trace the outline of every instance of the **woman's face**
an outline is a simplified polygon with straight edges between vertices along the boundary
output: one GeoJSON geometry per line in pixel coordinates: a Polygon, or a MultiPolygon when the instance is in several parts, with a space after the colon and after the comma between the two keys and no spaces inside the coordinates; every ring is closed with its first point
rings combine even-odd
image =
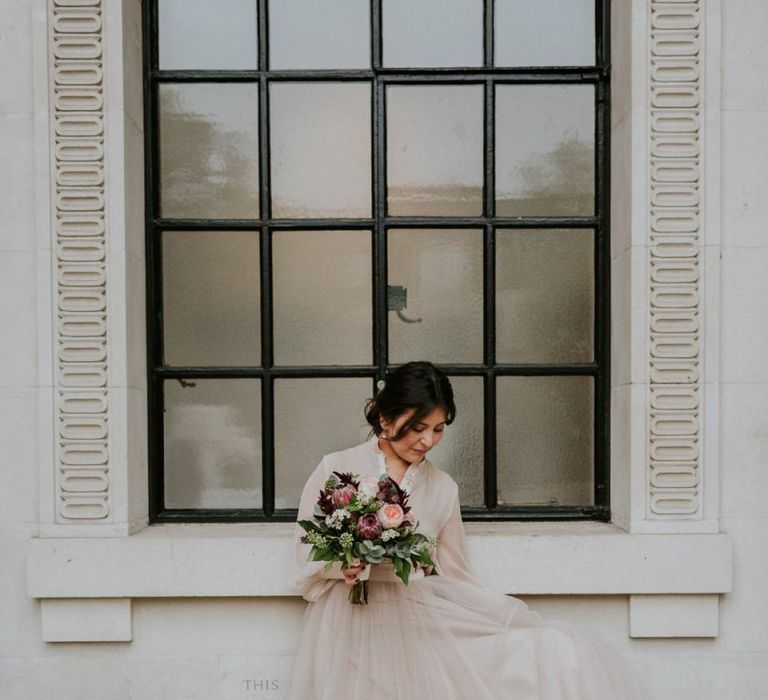
{"type": "MultiPolygon", "coordinates": [[[[436,408],[409,429],[402,438],[396,441],[391,440],[387,441],[399,458],[409,463],[420,462],[429,451],[441,441],[445,427],[446,413],[442,408],[436,408]]],[[[396,435],[401,426],[407,422],[415,413],[415,409],[410,409],[392,421],[382,418],[381,423],[384,433],[390,436],[396,435]]]]}

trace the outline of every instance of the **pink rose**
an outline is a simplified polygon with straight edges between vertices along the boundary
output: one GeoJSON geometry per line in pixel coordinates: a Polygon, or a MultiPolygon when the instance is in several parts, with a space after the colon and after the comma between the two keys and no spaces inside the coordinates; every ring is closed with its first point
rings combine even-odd
{"type": "Polygon", "coordinates": [[[356,492],[355,488],[349,484],[343,487],[335,489],[332,494],[332,500],[335,505],[341,507],[347,506],[352,500],[356,492]]]}
{"type": "Polygon", "coordinates": [[[377,512],[377,516],[379,520],[384,528],[396,528],[401,524],[404,519],[404,512],[402,508],[399,504],[391,503],[387,503],[380,508],[377,512]]]}

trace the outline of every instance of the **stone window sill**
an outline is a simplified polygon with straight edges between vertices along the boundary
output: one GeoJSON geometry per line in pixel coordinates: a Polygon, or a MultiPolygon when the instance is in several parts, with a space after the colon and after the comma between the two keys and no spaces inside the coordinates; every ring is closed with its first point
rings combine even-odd
{"type": "MultiPolygon", "coordinates": [[[[100,598],[274,596],[289,596],[285,583],[287,558],[294,530],[293,523],[257,523],[211,524],[156,524],[128,537],[92,538],[31,538],[27,558],[27,592],[33,598],[100,598]]],[[[465,522],[472,568],[495,588],[514,595],[711,594],[730,592],[732,583],[732,547],[728,534],[630,534],[608,523],[584,522],[543,523],[529,522],[485,523],[465,522]]]]}

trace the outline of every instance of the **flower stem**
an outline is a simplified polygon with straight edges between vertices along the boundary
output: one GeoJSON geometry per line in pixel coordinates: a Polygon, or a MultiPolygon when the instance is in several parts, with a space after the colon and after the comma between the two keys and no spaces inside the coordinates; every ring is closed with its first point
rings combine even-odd
{"type": "Polygon", "coordinates": [[[365,581],[361,581],[353,585],[350,590],[348,598],[351,604],[366,605],[368,601],[368,593],[367,580],[365,581]]]}

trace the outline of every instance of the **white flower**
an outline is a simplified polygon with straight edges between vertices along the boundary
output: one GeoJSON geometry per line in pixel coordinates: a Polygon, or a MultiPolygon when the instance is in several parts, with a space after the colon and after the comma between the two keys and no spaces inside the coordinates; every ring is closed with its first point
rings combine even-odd
{"type": "Polygon", "coordinates": [[[327,526],[339,530],[341,530],[343,526],[343,521],[351,517],[349,512],[344,508],[338,508],[330,515],[326,515],[325,522],[327,526]]]}
{"type": "Polygon", "coordinates": [[[382,532],[380,536],[383,541],[387,541],[396,538],[398,535],[398,531],[394,529],[387,529],[382,532]]]}

